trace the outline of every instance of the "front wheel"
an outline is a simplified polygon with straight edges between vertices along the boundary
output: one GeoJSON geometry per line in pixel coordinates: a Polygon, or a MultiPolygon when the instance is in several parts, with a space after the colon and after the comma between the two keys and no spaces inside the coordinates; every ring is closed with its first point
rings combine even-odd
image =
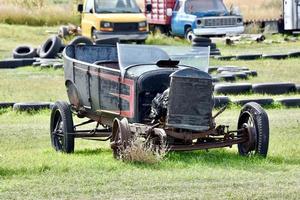
{"type": "Polygon", "coordinates": [[[188,28],[185,33],[185,37],[187,41],[188,40],[190,42],[192,42],[195,37],[194,33],[193,32],[192,28],[188,28]]]}
{"type": "Polygon", "coordinates": [[[72,115],[69,104],[65,102],[57,101],[59,102],[56,102],[52,109],[50,123],[50,136],[52,145],[55,150],[58,151],[66,153],[70,153],[74,152],[74,135],[72,135],[74,132],[74,128],[72,115]]]}
{"type": "Polygon", "coordinates": [[[259,155],[266,158],[268,150],[269,142],[269,121],[267,113],[263,109],[259,104],[252,102],[249,103],[245,104],[241,111],[239,118],[238,125],[238,130],[245,129],[244,134],[246,134],[247,140],[245,143],[238,144],[238,148],[239,154],[243,156],[259,155]]]}

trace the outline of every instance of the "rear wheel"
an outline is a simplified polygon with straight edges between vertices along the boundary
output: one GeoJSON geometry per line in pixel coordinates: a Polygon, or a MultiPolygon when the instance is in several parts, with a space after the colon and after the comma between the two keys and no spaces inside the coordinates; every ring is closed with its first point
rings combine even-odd
{"type": "Polygon", "coordinates": [[[55,150],[58,151],[66,153],[70,153],[74,152],[74,135],[70,135],[74,132],[74,128],[72,115],[69,104],[65,102],[57,101],[59,102],[56,102],[52,109],[50,125],[50,136],[52,145],[55,150]]]}
{"type": "Polygon", "coordinates": [[[267,156],[269,141],[269,122],[267,114],[258,103],[250,102],[245,105],[242,109],[239,118],[238,125],[238,129],[246,128],[244,134],[246,134],[248,139],[245,143],[238,144],[238,148],[239,154],[243,156],[258,155],[265,157],[267,156]]]}

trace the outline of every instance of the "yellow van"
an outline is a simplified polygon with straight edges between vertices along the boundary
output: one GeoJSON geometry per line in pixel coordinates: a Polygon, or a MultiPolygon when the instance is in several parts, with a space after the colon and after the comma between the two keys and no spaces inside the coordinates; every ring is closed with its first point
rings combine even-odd
{"type": "Polygon", "coordinates": [[[96,39],[118,38],[122,41],[135,41],[138,43],[144,43],[148,36],[148,27],[145,15],[142,12],[135,0],[85,0],[84,4],[78,4],[78,10],[82,15],[82,20],[81,25],[82,31],[82,35],[96,39]]]}

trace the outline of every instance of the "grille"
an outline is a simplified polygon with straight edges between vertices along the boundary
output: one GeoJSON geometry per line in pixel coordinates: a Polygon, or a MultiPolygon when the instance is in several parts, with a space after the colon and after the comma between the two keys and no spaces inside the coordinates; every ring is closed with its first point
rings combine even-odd
{"type": "Polygon", "coordinates": [[[115,23],[114,26],[114,31],[127,32],[138,31],[138,23],[115,23]]]}
{"type": "Polygon", "coordinates": [[[212,114],[212,80],[210,76],[206,73],[198,70],[192,69],[186,69],[177,72],[171,76],[171,84],[169,98],[169,104],[167,122],[168,125],[173,127],[197,131],[204,131],[208,130],[211,126],[212,114]]]}
{"type": "Polygon", "coordinates": [[[237,18],[209,18],[204,20],[204,26],[211,27],[228,26],[233,26],[237,24],[237,18]]]}

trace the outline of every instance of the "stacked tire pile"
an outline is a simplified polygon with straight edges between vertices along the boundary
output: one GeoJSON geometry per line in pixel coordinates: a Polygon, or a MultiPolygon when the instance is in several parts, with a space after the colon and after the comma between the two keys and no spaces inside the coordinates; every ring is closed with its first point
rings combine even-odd
{"type": "Polygon", "coordinates": [[[210,55],[213,56],[220,56],[221,54],[220,50],[217,47],[215,43],[212,43],[211,39],[204,37],[197,37],[193,39],[192,44],[193,48],[202,47],[208,47],[209,45],[210,49],[210,55]]]}

